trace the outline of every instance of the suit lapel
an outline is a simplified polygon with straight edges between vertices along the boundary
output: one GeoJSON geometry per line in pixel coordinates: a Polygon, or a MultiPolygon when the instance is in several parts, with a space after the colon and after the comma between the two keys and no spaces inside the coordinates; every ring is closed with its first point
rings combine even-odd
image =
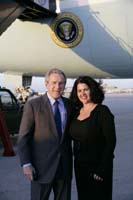
{"type": "MultiPolygon", "coordinates": [[[[44,115],[48,115],[46,116],[48,117],[50,121],[50,125],[52,130],[52,132],[56,138],[58,140],[59,140],[58,137],[58,135],[55,122],[52,109],[48,98],[47,95],[48,94],[44,94],[42,97],[42,112],[44,112],[44,115]]],[[[62,97],[66,111],[67,114],[65,126],[62,134],[61,142],[62,142],[64,137],[67,123],[70,113],[67,99],[66,99],[63,97],[62,97]]]]}
{"type": "Polygon", "coordinates": [[[46,112],[48,119],[49,117],[50,124],[52,131],[52,132],[56,138],[57,139],[58,139],[58,135],[56,127],[54,118],[52,109],[48,98],[46,94],[42,96],[43,111],[43,113],[45,109],[45,114],[46,112]]]}

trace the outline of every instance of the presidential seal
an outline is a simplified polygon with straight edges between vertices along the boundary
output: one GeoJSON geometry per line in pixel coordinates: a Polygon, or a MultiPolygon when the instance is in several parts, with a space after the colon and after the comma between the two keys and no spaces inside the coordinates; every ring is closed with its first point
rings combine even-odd
{"type": "Polygon", "coordinates": [[[83,26],[81,22],[77,16],[73,14],[68,12],[65,12],[60,14],[52,21],[51,26],[51,36],[55,43],[60,46],[66,48],[71,48],[79,44],[82,39],[83,35],[83,26]]]}

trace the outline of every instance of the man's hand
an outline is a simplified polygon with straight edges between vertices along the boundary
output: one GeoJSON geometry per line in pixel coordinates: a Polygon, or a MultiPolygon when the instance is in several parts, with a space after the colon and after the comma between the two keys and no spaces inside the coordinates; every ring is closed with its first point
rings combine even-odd
{"type": "Polygon", "coordinates": [[[26,177],[31,181],[33,181],[33,177],[34,169],[32,166],[26,166],[24,167],[23,168],[23,172],[26,177]]]}

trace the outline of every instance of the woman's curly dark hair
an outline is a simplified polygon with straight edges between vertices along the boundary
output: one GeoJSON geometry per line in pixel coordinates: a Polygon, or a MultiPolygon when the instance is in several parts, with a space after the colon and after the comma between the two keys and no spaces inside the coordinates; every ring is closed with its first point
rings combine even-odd
{"type": "Polygon", "coordinates": [[[80,102],[79,98],[78,100],[77,91],[77,86],[79,83],[83,83],[87,85],[88,86],[90,90],[90,94],[91,100],[93,103],[100,104],[103,102],[104,98],[104,92],[101,86],[102,85],[90,77],[88,76],[80,76],[80,77],[75,80],[77,81],[75,81],[71,92],[70,97],[69,97],[72,102],[73,102],[76,107],[82,107],[82,102],[80,102]]]}

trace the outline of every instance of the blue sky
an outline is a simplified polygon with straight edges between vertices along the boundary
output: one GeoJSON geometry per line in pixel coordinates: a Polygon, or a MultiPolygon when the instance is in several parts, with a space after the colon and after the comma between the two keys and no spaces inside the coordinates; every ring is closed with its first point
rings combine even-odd
{"type": "MultiPolygon", "coordinates": [[[[108,85],[111,86],[115,86],[119,88],[133,88],[133,79],[103,79],[103,83],[108,85]]],[[[44,91],[44,78],[38,77],[33,77],[32,82],[31,88],[35,90],[35,91],[39,91],[40,92],[44,91]]],[[[68,78],[66,87],[70,87],[72,86],[75,79],[69,79],[68,78]]],[[[0,74],[0,86],[4,87],[2,86],[4,86],[3,83],[3,76],[4,75],[0,74]]]]}

